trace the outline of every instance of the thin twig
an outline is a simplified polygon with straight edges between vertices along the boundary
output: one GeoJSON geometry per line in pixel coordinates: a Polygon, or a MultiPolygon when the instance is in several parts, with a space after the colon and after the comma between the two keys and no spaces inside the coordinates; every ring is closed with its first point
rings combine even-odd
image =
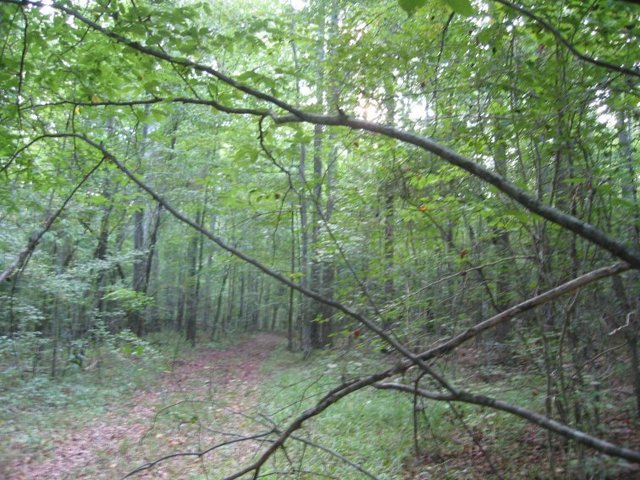
{"type": "Polygon", "coordinates": [[[122,479],[123,480],[130,478],[139,473],[150,469],[162,462],[173,458],[195,456],[200,458],[213,451],[222,447],[237,443],[258,439],[271,435],[274,431],[270,431],[254,435],[228,440],[217,444],[201,451],[189,452],[179,452],[163,456],[153,461],[143,465],[127,473],[122,479]]]}
{"type": "Polygon", "coordinates": [[[375,480],[379,480],[379,478],[359,465],[353,462],[339,453],[324,446],[303,438],[298,436],[292,435],[291,438],[298,441],[325,452],[336,458],[372,479],[375,480]]]}
{"type": "Polygon", "coordinates": [[[577,58],[588,63],[614,71],[623,74],[640,78],[640,71],[627,68],[623,66],[617,65],[591,57],[577,50],[575,46],[561,34],[559,30],[544,19],[527,9],[506,0],[494,0],[497,2],[512,9],[533,20],[547,30],[577,58]]]}

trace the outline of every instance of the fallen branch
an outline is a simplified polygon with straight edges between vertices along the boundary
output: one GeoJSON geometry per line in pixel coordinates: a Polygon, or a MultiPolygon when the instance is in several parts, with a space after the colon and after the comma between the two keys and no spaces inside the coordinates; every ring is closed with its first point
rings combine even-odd
{"type": "Polygon", "coordinates": [[[201,451],[189,452],[179,452],[163,456],[153,461],[143,465],[131,471],[124,476],[122,480],[129,478],[143,471],[148,470],[161,463],[167,460],[180,457],[188,457],[192,456],[201,457],[213,451],[222,447],[237,443],[259,439],[271,435],[274,431],[270,431],[250,436],[246,436],[225,441],[217,444],[201,451]]]}
{"type": "Polygon", "coordinates": [[[563,424],[545,416],[517,406],[490,397],[459,391],[455,394],[432,392],[408,385],[396,383],[378,383],[373,386],[380,389],[391,389],[419,395],[425,398],[440,401],[460,402],[478,405],[506,412],[525,419],[559,435],[587,446],[606,454],[633,462],[640,463],[640,452],[619,446],[563,424]]]}

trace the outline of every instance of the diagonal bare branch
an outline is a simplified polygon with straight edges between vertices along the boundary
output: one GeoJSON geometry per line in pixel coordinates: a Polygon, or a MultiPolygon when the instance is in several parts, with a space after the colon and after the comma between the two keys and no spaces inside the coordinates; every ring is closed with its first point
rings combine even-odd
{"type": "Polygon", "coordinates": [[[212,446],[200,451],[184,452],[179,452],[166,455],[146,464],[142,465],[126,474],[122,479],[123,480],[130,478],[144,471],[149,470],[157,465],[173,458],[186,457],[202,457],[215,450],[232,444],[265,438],[275,432],[269,431],[249,436],[243,436],[225,441],[212,446]]]}
{"type": "MultiPolygon", "coordinates": [[[[55,221],[62,213],[69,203],[75,194],[82,186],[99,168],[105,160],[104,156],[80,181],[67,196],[59,208],[55,212],[48,216],[44,223],[42,228],[38,232],[34,232],[29,239],[27,245],[18,255],[12,264],[8,266],[5,270],[0,273],[0,283],[10,279],[15,272],[21,270],[38,245],[43,236],[51,227],[55,221]]],[[[35,141],[29,144],[35,143],[35,141]]]]}
{"type": "MultiPolygon", "coordinates": [[[[333,307],[358,321],[377,334],[404,355],[406,359],[395,366],[367,377],[343,383],[329,392],[314,406],[306,410],[289,424],[254,463],[225,479],[232,480],[253,472],[256,479],[261,468],[271,457],[307,420],[316,416],[346,396],[404,371],[413,365],[417,365],[443,386],[449,392],[433,394],[442,400],[462,401],[479,404],[506,411],[511,408],[514,414],[520,414],[519,407],[514,407],[499,401],[457,390],[425,364],[426,361],[445,354],[481,332],[509,320],[518,314],[554,299],[569,292],[583,287],[597,280],[620,273],[630,268],[628,264],[620,263],[593,271],[517,305],[485,321],[431,350],[415,355],[381,329],[376,324],[349,307],[333,300],[327,299],[316,292],[303,287],[226,243],[198,224],[190,220],[170,205],[152,189],[134,175],[111,153],[102,145],[81,134],[75,133],[42,134],[37,140],[64,138],[77,138],[100,152],[102,156],[101,164],[104,160],[112,162],[130,179],[177,219],[198,231],[228,252],[257,268],[269,276],[309,297],[333,307]]],[[[565,436],[572,435],[582,443],[604,453],[626,459],[640,458],[640,452],[631,451],[580,432],[560,423],[548,419],[550,423],[543,421],[546,417],[539,418],[533,414],[528,417],[519,415],[545,428],[565,436]]]]}
{"type": "Polygon", "coordinates": [[[481,322],[437,346],[419,354],[420,359],[427,360],[441,356],[452,351],[463,343],[477,336],[481,333],[508,321],[520,314],[585,286],[598,280],[621,273],[630,269],[630,265],[623,263],[617,263],[587,273],[515,305],[486,320],[481,322]]]}
{"type": "Polygon", "coordinates": [[[634,76],[640,78],[640,71],[613,64],[612,63],[596,59],[581,52],[568,40],[563,36],[559,30],[550,23],[530,10],[522,6],[513,3],[507,0],[495,0],[496,2],[508,7],[533,20],[549,32],[577,58],[588,63],[614,71],[625,75],[634,76]]]}
{"type": "Polygon", "coordinates": [[[521,407],[513,405],[503,401],[486,396],[473,394],[469,392],[461,391],[455,394],[432,392],[408,385],[390,382],[374,384],[375,388],[397,390],[418,395],[432,400],[458,402],[473,404],[506,412],[525,419],[550,431],[606,454],[633,462],[640,463],[640,452],[617,445],[561,423],[545,416],[521,407]]]}

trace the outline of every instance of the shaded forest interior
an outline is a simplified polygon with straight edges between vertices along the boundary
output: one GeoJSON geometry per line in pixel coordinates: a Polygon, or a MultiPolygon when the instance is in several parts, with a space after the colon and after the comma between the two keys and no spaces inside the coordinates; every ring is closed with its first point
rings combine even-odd
{"type": "MultiPolygon", "coordinates": [[[[353,478],[419,478],[426,465],[446,464],[446,455],[424,455],[438,433],[429,405],[443,405],[488,466],[482,478],[526,478],[534,470],[544,478],[633,478],[640,466],[640,205],[638,201],[640,109],[640,6],[635,2],[415,0],[185,1],[51,2],[0,0],[0,396],[10,407],[2,421],[19,414],[18,392],[121,364],[169,352],[170,339],[182,338],[192,347],[229,341],[257,331],[279,333],[302,369],[336,368],[333,380],[302,410],[274,425],[254,458],[243,458],[229,478],[305,474],[304,450],[294,462],[286,448],[327,412],[368,391],[409,401],[413,439],[402,465],[370,473],[332,447],[333,458],[353,468],[353,478]],[[499,412],[525,421],[502,435],[518,442],[518,466],[491,459],[489,433],[465,419],[482,412],[499,412]],[[527,446],[532,429],[539,440],[527,446]]],[[[465,478],[466,464],[458,471],[430,470],[438,478],[465,478]]]]}

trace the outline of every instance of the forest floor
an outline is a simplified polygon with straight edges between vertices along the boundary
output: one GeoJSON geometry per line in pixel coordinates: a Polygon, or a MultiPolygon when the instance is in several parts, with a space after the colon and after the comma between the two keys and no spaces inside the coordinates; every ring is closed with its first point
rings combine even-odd
{"type": "MultiPolygon", "coordinates": [[[[149,386],[122,400],[109,405],[98,415],[77,425],[51,425],[39,432],[48,448],[35,451],[19,441],[12,440],[9,448],[12,453],[5,465],[0,465],[0,477],[14,480],[111,479],[121,478],[147,463],[177,452],[202,452],[213,445],[265,430],[252,415],[258,403],[258,389],[268,378],[261,366],[283,342],[282,336],[262,333],[233,346],[217,350],[199,349],[195,354],[175,360],[171,370],[162,374],[158,381],[150,381],[149,386]]],[[[192,475],[199,475],[203,478],[218,478],[222,472],[232,472],[247,464],[260,446],[257,442],[246,441],[235,443],[202,456],[193,455],[170,458],[136,474],[135,479],[159,479],[188,478],[192,475]]]]}
{"type": "MultiPolygon", "coordinates": [[[[367,350],[319,352],[302,365],[299,354],[286,352],[282,335],[259,333],[226,347],[203,346],[174,352],[171,359],[156,362],[152,359],[128,358],[126,368],[117,371],[117,376],[90,379],[115,391],[106,401],[97,395],[90,396],[88,402],[46,407],[51,394],[37,402],[25,395],[13,403],[24,404],[22,412],[0,415],[0,480],[124,479],[129,473],[133,479],[220,479],[248,466],[266,445],[245,437],[271,431],[274,422],[283,425],[311,405],[345,375],[377,369],[390,358],[367,350]],[[132,385],[121,391],[117,387],[130,380],[132,385]]],[[[341,454],[384,479],[424,479],[549,478],[545,432],[503,414],[460,406],[454,411],[445,403],[430,404],[422,413],[421,454],[413,458],[413,401],[392,392],[368,390],[353,394],[322,414],[322,421],[309,421],[301,435],[341,454]]],[[[365,478],[347,465],[303,444],[289,441],[285,458],[304,459],[304,468],[315,469],[317,474],[297,478],[365,478]]],[[[515,372],[492,366],[491,378],[473,377],[482,361],[471,348],[460,357],[458,376],[477,385],[503,389],[517,405],[535,391],[521,383],[507,391],[499,378],[515,372]]],[[[611,441],[640,448],[639,425],[624,412],[614,412],[608,422],[611,441]]],[[[640,478],[640,468],[597,457],[586,452],[583,461],[598,461],[608,474],[601,478],[624,479],[640,478]]],[[[582,478],[574,472],[584,472],[567,460],[556,467],[555,478],[582,478]]],[[[274,474],[281,465],[275,465],[270,478],[287,478],[291,473],[274,474]]],[[[98,374],[92,370],[79,373],[84,376],[98,374]]],[[[14,405],[1,405],[11,411],[14,405]]],[[[77,377],[70,377],[64,388],[77,377]]]]}

